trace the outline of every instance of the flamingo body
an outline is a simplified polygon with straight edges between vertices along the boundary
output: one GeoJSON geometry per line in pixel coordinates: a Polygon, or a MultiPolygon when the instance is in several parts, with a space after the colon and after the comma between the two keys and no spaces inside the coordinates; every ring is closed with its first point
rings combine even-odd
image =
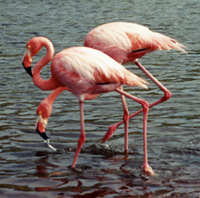
{"type": "Polygon", "coordinates": [[[146,27],[138,24],[126,22],[112,22],[114,23],[109,23],[101,25],[95,28],[88,33],[84,41],[84,45],[92,48],[97,49],[105,53],[111,57],[118,62],[123,64],[129,62],[134,62],[138,58],[142,57],[147,53],[152,52],[156,50],[166,50],[175,49],[186,53],[183,48],[184,46],[178,42],[176,40],[164,35],[150,30],[146,27]]]}
{"type": "Polygon", "coordinates": [[[105,54],[97,50],[86,47],[73,47],[64,50],[57,54],[52,61],[51,70],[54,71],[54,75],[59,81],[63,86],[67,86],[76,96],[87,93],[91,94],[102,93],[112,91],[118,87],[123,84],[130,86],[139,86],[147,88],[145,81],[127,70],[122,66],[105,54]]]}

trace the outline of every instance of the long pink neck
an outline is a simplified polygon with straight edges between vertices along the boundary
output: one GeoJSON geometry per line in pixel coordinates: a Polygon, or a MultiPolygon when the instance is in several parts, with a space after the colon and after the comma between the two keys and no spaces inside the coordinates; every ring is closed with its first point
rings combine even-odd
{"type": "Polygon", "coordinates": [[[33,75],[33,81],[36,86],[43,90],[51,90],[55,89],[60,86],[56,79],[53,78],[51,74],[51,76],[50,79],[46,80],[43,80],[40,75],[40,72],[43,67],[48,64],[51,59],[52,59],[54,52],[54,48],[51,42],[47,40],[41,40],[41,42],[42,46],[46,47],[46,49],[47,51],[45,56],[37,63],[36,64],[32,71],[33,75]]]}
{"type": "Polygon", "coordinates": [[[47,100],[50,105],[52,106],[55,100],[60,93],[65,90],[70,90],[66,87],[60,87],[56,89],[51,92],[45,100],[47,100]]]}

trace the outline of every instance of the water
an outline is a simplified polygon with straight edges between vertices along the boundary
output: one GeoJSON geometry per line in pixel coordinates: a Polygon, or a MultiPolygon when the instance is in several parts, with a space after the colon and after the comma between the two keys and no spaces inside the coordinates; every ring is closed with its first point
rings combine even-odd
{"type": "MultiPolygon", "coordinates": [[[[149,1],[105,1],[101,0],[87,1],[6,1],[0,1],[0,21],[1,25],[0,56],[1,71],[0,75],[1,103],[0,140],[0,197],[32,197],[36,198],[51,197],[161,197],[200,197],[200,158],[199,116],[200,48],[200,28],[199,15],[200,5],[198,0],[166,1],[153,0],[149,1]],[[88,31],[103,23],[120,20],[134,22],[145,25],[156,31],[164,33],[180,41],[190,49],[187,55],[174,51],[167,52],[165,51],[148,54],[139,61],[172,92],[172,98],[168,101],[157,106],[150,110],[148,124],[148,144],[149,162],[155,171],[157,176],[146,179],[141,176],[141,167],[143,159],[142,150],[142,115],[138,116],[130,121],[129,136],[129,153],[128,160],[124,160],[123,147],[123,127],[120,127],[106,145],[100,145],[101,140],[108,127],[122,118],[122,109],[118,93],[110,93],[102,95],[96,99],[85,103],[85,119],[87,140],[78,159],[76,170],[69,170],[79,136],[79,112],[78,101],[70,92],[63,92],[56,101],[47,128],[47,132],[50,137],[52,145],[59,149],[55,152],[48,148],[34,130],[35,118],[35,111],[41,100],[51,92],[43,92],[33,85],[31,78],[27,75],[21,65],[26,42],[34,36],[40,35],[48,37],[53,43],[57,52],[67,47],[81,45],[88,31]]],[[[162,92],[151,82],[132,64],[127,64],[127,68],[149,81],[149,90],[133,89],[126,88],[129,92],[152,102],[161,97],[162,92]]],[[[129,109],[131,113],[137,110],[140,106],[128,100],[129,109]]],[[[44,67],[42,75],[46,80],[49,76],[49,67],[44,67]]],[[[42,55],[42,53],[34,59],[35,63],[42,55]]]]}

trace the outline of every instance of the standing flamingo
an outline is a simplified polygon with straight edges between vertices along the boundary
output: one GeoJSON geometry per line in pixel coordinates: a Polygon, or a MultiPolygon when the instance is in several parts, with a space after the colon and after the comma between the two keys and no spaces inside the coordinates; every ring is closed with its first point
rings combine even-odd
{"type": "MultiPolygon", "coordinates": [[[[150,108],[169,99],[171,95],[170,91],[165,87],[150,73],[138,62],[138,59],[148,53],[152,52],[156,50],[166,50],[175,49],[187,53],[183,48],[184,46],[175,40],[169,37],[159,33],[151,31],[147,27],[133,23],[127,22],[113,22],[98,26],[89,32],[86,37],[84,43],[85,46],[100,50],[108,55],[118,62],[122,64],[126,63],[131,62],[135,64],[164,92],[164,96],[157,101],[149,105],[149,109],[150,108]]],[[[110,126],[102,141],[103,142],[107,141],[112,135],[115,131],[117,127],[123,123],[126,125],[125,119],[115,124],[110,126]]],[[[137,115],[143,111],[143,108],[130,116],[127,108],[125,99],[123,95],[121,95],[123,103],[124,111],[124,117],[129,117],[129,119],[137,115]]],[[[125,150],[128,150],[128,131],[125,126],[125,150]]]]}
{"type": "Polygon", "coordinates": [[[148,174],[154,175],[154,170],[148,165],[147,148],[147,121],[149,105],[145,100],[140,99],[125,92],[121,88],[123,84],[130,86],[139,86],[147,88],[146,83],[147,82],[130,72],[114,60],[105,54],[97,50],[86,47],[74,47],[66,49],[56,54],[53,59],[54,49],[52,44],[46,37],[34,37],[26,44],[27,51],[24,56],[23,61],[24,67],[32,77],[34,84],[43,90],[51,90],[60,87],[66,87],[79,99],[80,115],[80,136],[76,152],[71,167],[74,168],[82,146],[85,140],[84,117],[83,103],[87,94],[97,94],[115,91],[141,104],[144,112],[143,119],[144,153],[143,171],[148,174]],[[31,69],[32,57],[38,53],[43,46],[46,48],[46,54],[35,66],[32,71],[31,69]],[[41,70],[51,59],[51,77],[47,80],[43,80],[40,75],[41,70]]]}

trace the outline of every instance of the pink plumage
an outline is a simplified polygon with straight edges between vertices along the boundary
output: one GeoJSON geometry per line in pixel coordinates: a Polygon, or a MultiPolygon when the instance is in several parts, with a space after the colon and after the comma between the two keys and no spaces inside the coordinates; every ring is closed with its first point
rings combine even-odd
{"type": "Polygon", "coordinates": [[[101,25],[95,28],[88,33],[85,39],[84,44],[86,46],[100,50],[107,54],[115,60],[123,64],[127,62],[133,62],[134,60],[143,56],[147,53],[157,50],[166,50],[175,49],[181,51],[185,53],[184,46],[178,42],[176,40],[162,34],[149,30],[147,27],[133,23],[125,22],[112,22],[114,23],[109,23],[101,25]]]}
{"type": "MultiPolygon", "coordinates": [[[[147,82],[126,69],[101,51],[86,47],[71,47],[60,52],[56,55],[52,61],[51,69],[55,71],[54,74],[62,83],[66,81],[66,85],[72,90],[77,90],[77,92],[84,92],[83,90],[86,89],[85,92],[89,93],[93,93],[95,92],[88,89],[89,86],[97,84],[107,84],[108,88],[110,84],[116,83],[119,84],[125,84],[129,86],[140,86],[144,88],[148,88],[146,87],[147,82]],[[78,87],[73,89],[72,87],[78,87]],[[76,78],[76,81],[73,79],[76,78]]],[[[94,91],[97,92],[98,90],[94,91]]]]}

